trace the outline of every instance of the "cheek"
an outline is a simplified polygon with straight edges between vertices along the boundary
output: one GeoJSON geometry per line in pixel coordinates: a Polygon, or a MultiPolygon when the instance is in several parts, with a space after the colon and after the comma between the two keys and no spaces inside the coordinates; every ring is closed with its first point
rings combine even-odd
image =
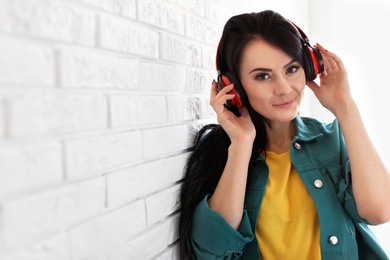
{"type": "Polygon", "coordinates": [[[296,92],[299,96],[303,96],[306,85],[306,82],[304,73],[301,74],[299,78],[296,79],[292,85],[294,88],[296,92]]]}
{"type": "Polygon", "coordinates": [[[257,91],[253,93],[252,92],[251,95],[248,95],[249,104],[250,103],[254,110],[261,114],[263,114],[267,109],[268,104],[271,99],[271,95],[267,95],[267,92],[265,91],[257,91]]]}

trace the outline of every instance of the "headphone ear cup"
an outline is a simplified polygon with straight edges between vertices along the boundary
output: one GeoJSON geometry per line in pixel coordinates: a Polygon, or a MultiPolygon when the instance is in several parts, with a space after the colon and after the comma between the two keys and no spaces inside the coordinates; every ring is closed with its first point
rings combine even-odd
{"type": "Polygon", "coordinates": [[[306,76],[306,81],[310,81],[314,80],[317,76],[319,74],[323,72],[324,70],[324,62],[322,56],[320,52],[317,48],[311,46],[309,42],[309,40],[305,33],[296,25],[292,22],[288,20],[297,31],[299,33],[301,42],[303,49],[302,47],[303,64],[306,76]]]}
{"type": "Polygon", "coordinates": [[[311,81],[315,79],[317,75],[315,73],[313,62],[310,54],[310,50],[307,48],[311,48],[308,46],[304,46],[303,51],[302,49],[304,61],[304,66],[306,75],[306,79],[307,81],[311,81]]]}
{"type": "Polygon", "coordinates": [[[322,56],[320,52],[317,48],[314,48],[309,45],[305,45],[303,49],[303,53],[305,65],[306,79],[308,81],[312,81],[316,78],[318,74],[322,73],[324,70],[324,62],[322,56]]]}
{"type": "Polygon", "coordinates": [[[322,56],[318,48],[313,47],[315,48],[312,48],[313,52],[312,54],[314,66],[314,68],[316,72],[316,74],[321,74],[324,70],[324,61],[322,56]]]}
{"type": "MultiPolygon", "coordinates": [[[[240,96],[238,92],[234,87],[229,93],[234,94],[235,94],[235,97],[233,99],[229,100],[228,99],[225,105],[230,111],[232,107],[241,108],[243,105],[243,103],[240,96]]],[[[228,72],[224,73],[226,74],[219,74],[217,80],[218,85],[218,89],[219,91],[223,89],[225,87],[233,83],[234,82],[230,73],[228,72]]]]}

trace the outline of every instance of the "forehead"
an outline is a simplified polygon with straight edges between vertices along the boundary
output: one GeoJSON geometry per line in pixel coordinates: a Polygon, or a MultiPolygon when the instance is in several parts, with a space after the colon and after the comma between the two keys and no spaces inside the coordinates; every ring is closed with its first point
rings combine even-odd
{"type": "Polygon", "coordinates": [[[262,39],[256,39],[249,42],[245,48],[242,56],[240,69],[245,71],[250,70],[257,67],[273,69],[282,68],[293,59],[280,48],[270,44],[262,39]]]}

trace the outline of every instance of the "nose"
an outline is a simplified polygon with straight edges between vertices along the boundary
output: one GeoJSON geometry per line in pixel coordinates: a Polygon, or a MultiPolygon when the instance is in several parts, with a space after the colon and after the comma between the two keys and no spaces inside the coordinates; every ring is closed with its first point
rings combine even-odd
{"type": "Polygon", "coordinates": [[[279,76],[275,82],[274,90],[274,94],[278,96],[282,96],[289,93],[291,89],[290,83],[287,78],[283,77],[284,76],[279,76]]]}

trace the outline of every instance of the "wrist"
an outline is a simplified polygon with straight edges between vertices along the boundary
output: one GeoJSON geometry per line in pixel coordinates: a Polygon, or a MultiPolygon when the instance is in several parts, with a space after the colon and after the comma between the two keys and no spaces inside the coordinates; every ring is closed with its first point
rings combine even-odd
{"type": "Polygon", "coordinates": [[[346,118],[350,118],[352,114],[353,115],[357,113],[358,113],[358,109],[357,104],[353,101],[347,101],[349,102],[344,102],[339,104],[335,110],[334,114],[338,121],[342,121],[346,118]]]}
{"type": "Polygon", "coordinates": [[[253,142],[253,140],[245,140],[247,141],[242,140],[240,141],[232,141],[229,147],[229,154],[235,153],[240,155],[241,156],[250,156],[252,152],[253,142]]]}

